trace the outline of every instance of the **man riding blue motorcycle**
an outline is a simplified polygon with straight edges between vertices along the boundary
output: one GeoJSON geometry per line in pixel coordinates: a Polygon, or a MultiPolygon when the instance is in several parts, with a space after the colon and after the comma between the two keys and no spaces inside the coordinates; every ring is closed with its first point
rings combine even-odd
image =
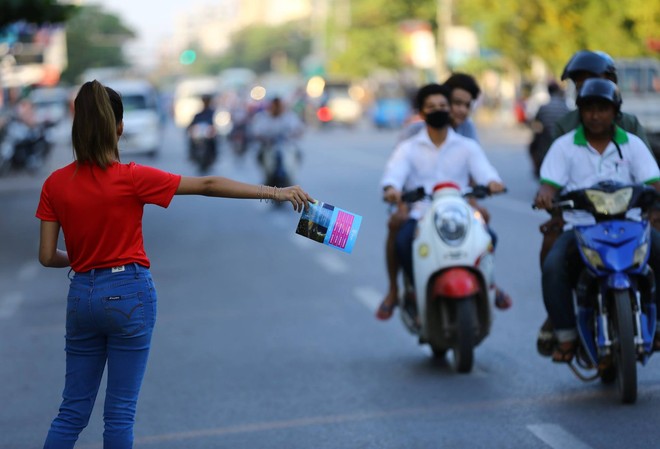
{"type": "MultiPolygon", "coordinates": [[[[541,186],[535,199],[536,208],[551,209],[557,205],[555,200],[558,193],[565,194],[597,186],[590,192],[584,193],[591,196],[593,213],[599,213],[594,206],[599,201],[611,202],[617,195],[628,194],[635,189],[623,192],[620,185],[647,185],[660,192],[660,171],[656,162],[641,139],[617,126],[614,121],[622,102],[618,88],[611,80],[593,78],[585,81],[578,94],[577,101],[581,124],[578,128],[557,139],[550,148],[541,166],[540,175],[541,186]]],[[[573,289],[587,261],[592,272],[598,271],[597,254],[591,253],[587,225],[598,222],[599,218],[587,213],[583,207],[573,207],[577,210],[564,211],[565,228],[546,257],[542,267],[542,282],[544,302],[550,318],[554,324],[557,343],[551,358],[556,362],[571,362],[578,349],[576,315],[573,309],[573,289]]],[[[660,233],[646,225],[641,233],[650,243],[648,263],[653,270],[656,285],[660,284],[660,233]]],[[[639,212],[639,208],[624,209],[618,213],[627,220],[644,222],[644,218],[639,212]]],[[[660,334],[656,333],[653,349],[660,349],[660,334]]],[[[601,244],[612,244],[610,237],[597,239],[601,244]]],[[[620,233],[627,229],[623,225],[616,230],[620,233]]],[[[629,207],[634,196],[627,197],[629,207]]],[[[645,263],[646,252],[640,260],[645,263]]],[[[607,232],[605,227],[598,232],[607,232]]],[[[611,286],[615,291],[619,286],[611,286]]]]}

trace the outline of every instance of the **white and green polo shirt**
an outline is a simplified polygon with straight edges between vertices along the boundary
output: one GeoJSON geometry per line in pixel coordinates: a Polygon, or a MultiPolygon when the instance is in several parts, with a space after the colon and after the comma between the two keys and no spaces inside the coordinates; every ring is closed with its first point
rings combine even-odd
{"type": "MultiPolygon", "coordinates": [[[[589,187],[599,182],[608,180],[620,182],[626,184],[649,184],[660,180],[660,170],[653,156],[641,139],[617,126],[612,140],[602,154],[597,151],[588,143],[583,126],[581,124],[578,128],[560,137],[554,141],[543,161],[540,171],[540,182],[554,186],[562,192],[566,192],[589,187]]],[[[574,220],[568,220],[572,214],[564,214],[567,223],[574,220]]]]}

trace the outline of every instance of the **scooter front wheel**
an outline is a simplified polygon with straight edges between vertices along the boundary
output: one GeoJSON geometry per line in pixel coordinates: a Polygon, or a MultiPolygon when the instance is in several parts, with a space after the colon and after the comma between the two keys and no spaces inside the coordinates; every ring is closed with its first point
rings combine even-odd
{"type": "Polygon", "coordinates": [[[476,316],[475,302],[473,297],[456,300],[456,330],[455,339],[452,347],[453,351],[453,364],[455,369],[460,373],[470,373],[473,367],[474,359],[476,316]]]}
{"type": "Polygon", "coordinates": [[[635,403],[637,396],[637,378],[634,324],[630,294],[626,291],[614,291],[614,304],[613,317],[611,317],[611,327],[610,331],[613,343],[614,362],[616,367],[617,382],[620,395],[623,403],[635,403]]]}

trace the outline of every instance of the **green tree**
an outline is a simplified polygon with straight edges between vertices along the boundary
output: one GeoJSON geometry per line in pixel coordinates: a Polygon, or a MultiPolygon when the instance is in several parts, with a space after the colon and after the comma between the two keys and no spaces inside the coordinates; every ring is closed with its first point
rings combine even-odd
{"type": "Polygon", "coordinates": [[[125,67],[127,63],[122,47],[125,42],[135,37],[134,31],[125,25],[118,16],[104,12],[100,6],[91,5],[79,8],[78,13],[69,20],[66,25],[67,39],[68,65],[62,76],[63,80],[70,83],[75,83],[78,77],[88,68],[109,67],[125,67]]]}
{"type": "Polygon", "coordinates": [[[454,3],[457,22],[477,29],[482,47],[497,51],[520,69],[528,68],[531,56],[539,56],[546,62],[555,76],[559,76],[565,64],[574,52],[581,49],[603,50],[614,57],[625,56],[638,56],[651,53],[646,44],[648,39],[657,35],[657,25],[660,21],[660,3],[641,0],[564,0],[465,0],[454,3]]]}
{"type": "Polygon", "coordinates": [[[216,74],[219,69],[231,67],[245,67],[254,69],[258,74],[272,70],[273,58],[279,55],[280,61],[285,61],[286,67],[278,67],[286,71],[296,71],[302,60],[310,52],[311,40],[305,23],[294,21],[278,26],[270,26],[258,25],[247,27],[235,33],[231,39],[231,46],[228,52],[214,63],[210,63],[216,74]]]}
{"type": "Polygon", "coordinates": [[[349,28],[343,28],[337,17],[333,15],[329,16],[328,33],[328,72],[337,76],[360,77],[368,75],[378,68],[398,69],[402,66],[401,38],[400,25],[404,20],[415,19],[426,20],[435,27],[436,11],[436,0],[400,0],[396,1],[386,0],[352,0],[351,5],[349,28]],[[334,44],[344,38],[346,42],[344,49],[334,44]]]}
{"type": "Polygon", "coordinates": [[[65,5],[59,4],[57,0],[0,0],[0,29],[5,26],[15,22],[24,21],[30,23],[42,24],[45,23],[60,23],[64,22],[76,11],[77,7],[73,5],[65,5]]]}

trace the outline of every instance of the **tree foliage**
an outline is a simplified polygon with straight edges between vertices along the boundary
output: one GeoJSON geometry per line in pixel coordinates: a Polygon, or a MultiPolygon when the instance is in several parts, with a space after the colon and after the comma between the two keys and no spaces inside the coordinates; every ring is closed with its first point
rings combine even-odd
{"type": "Polygon", "coordinates": [[[70,83],[76,82],[78,77],[88,68],[111,67],[123,67],[127,65],[122,46],[128,40],[135,37],[134,31],[125,25],[118,16],[103,11],[98,5],[82,6],[76,15],[71,18],[66,24],[68,60],[68,65],[61,78],[70,83]]]}
{"type": "Polygon", "coordinates": [[[76,11],[77,7],[73,5],[67,5],[59,4],[57,0],[0,0],[0,28],[15,22],[24,21],[30,23],[40,24],[49,23],[60,23],[64,22],[76,11]]]}
{"type": "Polygon", "coordinates": [[[412,18],[425,20],[434,25],[436,17],[435,8],[436,0],[353,0],[351,4],[350,19],[350,27],[343,27],[335,16],[329,17],[328,42],[328,73],[344,76],[366,76],[377,68],[394,69],[400,68],[402,64],[401,40],[400,27],[401,23],[412,18]],[[347,43],[342,49],[335,44],[343,38],[347,43]]]}
{"type": "Polygon", "coordinates": [[[279,26],[254,25],[243,29],[235,33],[231,39],[231,46],[228,52],[214,64],[208,62],[216,71],[223,68],[234,67],[248,67],[259,73],[267,72],[273,69],[273,64],[277,65],[279,60],[284,66],[277,69],[288,71],[295,70],[302,60],[310,51],[310,40],[308,27],[302,22],[293,21],[279,26]]]}
{"type": "Polygon", "coordinates": [[[657,26],[660,21],[660,2],[650,2],[643,0],[543,0],[464,0],[460,2],[454,2],[457,21],[476,30],[482,46],[496,51],[522,69],[528,67],[531,56],[538,56],[546,62],[555,76],[559,76],[564,66],[572,54],[581,49],[603,50],[614,57],[649,55],[647,40],[659,37],[657,26]]]}

